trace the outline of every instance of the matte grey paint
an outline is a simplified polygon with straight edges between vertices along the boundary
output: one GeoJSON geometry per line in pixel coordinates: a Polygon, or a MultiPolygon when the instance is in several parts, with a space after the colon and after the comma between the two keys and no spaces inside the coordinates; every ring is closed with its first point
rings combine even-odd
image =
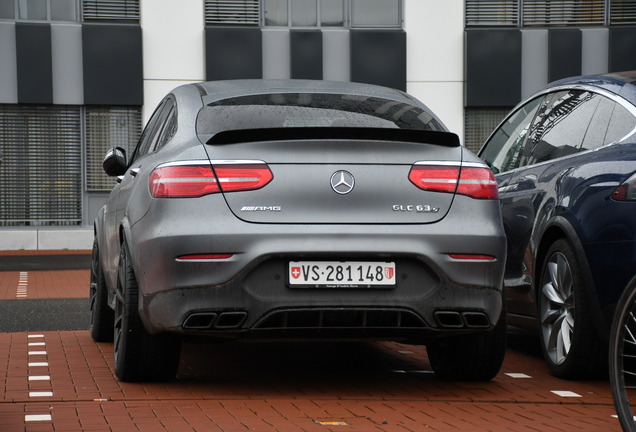
{"type": "Polygon", "coordinates": [[[351,78],[353,82],[374,84],[396,89],[406,91],[406,33],[402,30],[354,30],[350,30],[351,44],[351,78]]]}
{"type": "Polygon", "coordinates": [[[52,62],[51,45],[51,29],[49,24],[19,22],[15,24],[18,85],[18,103],[25,104],[53,104],[52,62]]]}
{"type": "Polygon", "coordinates": [[[206,80],[243,79],[251,79],[263,77],[262,64],[262,36],[260,28],[240,28],[205,27],[206,80]]]}
{"type": "Polygon", "coordinates": [[[0,61],[0,103],[11,104],[16,104],[18,101],[18,96],[17,83],[18,79],[17,72],[15,24],[14,22],[0,22],[0,57],[3,61],[0,61]]]}
{"type": "Polygon", "coordinates": [[[615,72],[632,70],[636,69],[636,38],[636,27],[617,27],[610,28],[609,45],[610,43],[609,54],[609,72],[615,72]]]}
{"type": "Polygon", "coordinates": [[[571,76],[576,76],[581,74],[582,55],[582,35],[580,29],[549,29],[549,42],[548,49],[549,65],[548,78],[550,82],[563,78],[571,76]]]}
{"type": "Polygon", "coordinates": [[[57,24],[53,23],[51,27],[52,65],[53,91],[53,103],[64,105],[80,105],[84,102],[83,79],[82,46],[82,27],[78,24],[57,24]]]}
{"type": "Polygon", "coordinates": [[[519,101],[521,96],[521,77],[522,41],[521,32],[516,29],[466,29],[466,107],[508,107],[516,105],[519,101]]]}
{"type": "Polygon", "coordinates": [[[323,78],[323,43],[322,32],[319,30],[291,30],[290,36],[291,68],[291,78],[296,79],[314,79],[319,80],[323,78]]]}
{"type": "Polygon", "coordinates": [[[91,24],[83,23],[82,28],[82,52],[84,87],[84,105],[143,105],[143,72],[141,27],[137,25],[115,25],[91,24]]]}
{"type": "MultiPolygon", "coordinates": [[[[193,137],[196,115],[202,105],[224,97],[269,92],[273,89],[297,93],[302,86],[323,93],[335,92],[366,97],[385,97],[418,104],[408,96],[392,90],[350,83],[241,81],[208,83],[182,86],[174,90],[179,112],[177,134],[164,148],[135,162],[130,168],[140,168],[136,176],[127,173],[110,198],[125,188],[129,189],[129,202],[109,202],[96,219],[101,262],[112,297],[119,253],[118,222],[107,226],[109,215],[119,212],[140,289],[140,314],[149,332],[184,331],[182,324],[191,311],[226,310],[249,312],[241,328],[247,330],[266,314],[281,308],[311,308],[315,310],[339,308],[388,308],[418,312],[424,320],[423,332],[455,333],[464,329],[439,329],[432,314],[440,308],[484,310],[493,325],[502,310],[501,285],[504,261],[468,262],[450,259],[446,254],[453,250],[462,253],[486,253],[500,258],[506,252],[498,200],[477,200],[458,195],[448,201],[445,216],[436,222],[422,219],[414,223],[413,214],[392,214],[379,223],[347,223],[346,213],[352,206],[363,205],[368,209],[386,204],[350,194],[317,210],[320,223],[291,223],[287,220],[250,223],[236,217],[226,200],[285,198],[290,211],[299,215],[306,202],[326,192],[335,195],[330,186],[330,175],[338,169],[354,170],[357,161],[365,165],[355,190],[369,191],[381,178],[366,175],[376,166],[379,174],[388,157],[387,152],[394,147],[383,188],[379,193],[399,201],[413,199],[417,189],[405,181],[409,164],[428,157],[445,161],[479,162],[478,158],[460,146],[452,147],[366,141],[332,143],[326,152],[318,143],[263,142],[259,150],[257,144],[205,145],[193,137]],[[275,180],[260,192],[272,186],[272,194],[244,194],[246,198],[221,193],[190,199],[151,199],[148,192],[148,177],[153,167],[168,161],[198,160],[205,164],[209,159],[244,156],[261,157],[276,170],[275,180]],[[361,291],[354,289],[289,289],[285,280],[286,260],[318,258],[349,260],[399,261],[400,284],[392,289],[361,291]],[[229,252],[235,255],[231,259],[202,262],[184,262],[174,259],[184,253],[229,252]],[[307,181],[303,173],[319,174],[322,169],[325,175],[325,184],[307,181]],[[391,184],[395,186],[395,193],[386,193],[391,184]]],[[[253,205],[277,205],[269,202],[254,202],[253,205]]],[[[417,198],[428,199],[424,192],[417,198]]]]}

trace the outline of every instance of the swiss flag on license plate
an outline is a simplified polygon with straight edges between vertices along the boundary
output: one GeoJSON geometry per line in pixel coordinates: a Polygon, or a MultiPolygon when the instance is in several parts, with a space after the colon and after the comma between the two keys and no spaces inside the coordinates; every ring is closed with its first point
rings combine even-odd
{"type": "Polygon", "coordinates": [[[301,268],[299,267],[295,266],[291,268],[291,274],[294,279],[298,279],[300,277],[301,273],[301,268]]]}

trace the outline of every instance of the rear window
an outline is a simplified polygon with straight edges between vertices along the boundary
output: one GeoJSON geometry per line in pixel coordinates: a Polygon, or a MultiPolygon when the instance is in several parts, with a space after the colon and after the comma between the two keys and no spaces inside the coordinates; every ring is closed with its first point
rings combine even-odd
{"type": "Polygon", "coordinates": [[[437,131],[445,131],[444,126],[428,111],[419,107],[397,101],[378,98],[347,95],[297,93],[275,94],[253,95],[226,99],[212,103],[201,110],[197,119],[197,133],[205,139],[220,132],[234,130],[315,127],[336,128],[390,128],[437,131]]]}

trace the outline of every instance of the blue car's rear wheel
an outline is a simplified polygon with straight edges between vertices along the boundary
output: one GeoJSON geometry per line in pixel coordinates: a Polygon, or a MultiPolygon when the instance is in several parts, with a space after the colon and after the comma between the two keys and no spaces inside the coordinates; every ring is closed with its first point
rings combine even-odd
{"type": "Polygon", "coordinates": [[[542,266],[540,283],[537,287],[541,343],[545,359],[554,375],[566,379],[582,378],[600,374],[606,352],[602,348],[602,344],[590,316],[590,301],[585,291],[583,278],[579,261],[570,243],[564,239],[559,239],[550,246],[542,266]]]}

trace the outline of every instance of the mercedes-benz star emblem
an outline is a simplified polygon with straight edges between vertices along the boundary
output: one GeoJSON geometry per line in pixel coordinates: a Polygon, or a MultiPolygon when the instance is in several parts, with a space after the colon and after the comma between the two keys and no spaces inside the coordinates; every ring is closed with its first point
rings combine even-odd
{"type": "Polygon", "coordinates": [[[347,171],[341,170],[335,172],[331,177],[331,186],[334,191],[339,194],[348,194],[353,189],[355,184],[355,180],[352,174],[347,171]]]}

